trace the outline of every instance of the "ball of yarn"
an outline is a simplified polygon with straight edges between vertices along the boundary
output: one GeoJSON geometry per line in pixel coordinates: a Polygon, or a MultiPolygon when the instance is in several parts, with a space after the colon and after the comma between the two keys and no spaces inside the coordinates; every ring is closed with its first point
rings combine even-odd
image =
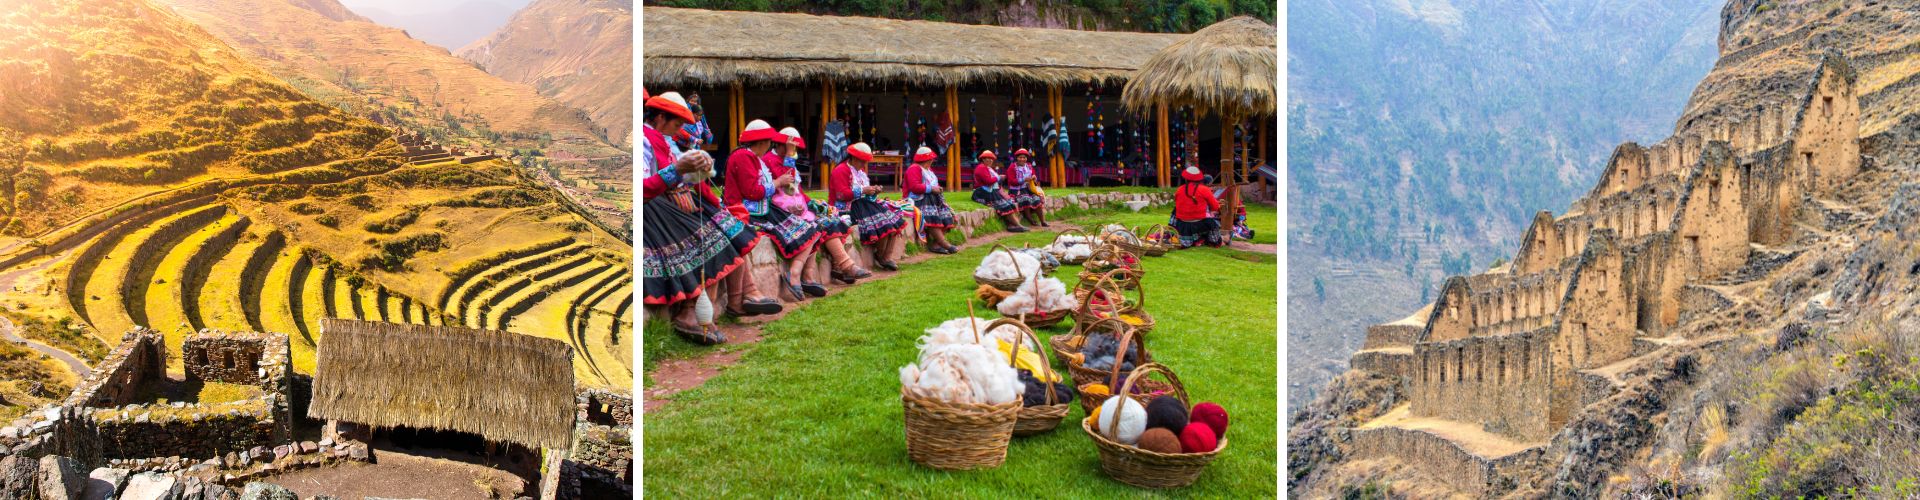
{"type": "Polygon", "coordinates": [[[1190,423],[1178,436],[1183,453],[1200,453],[1213,451],[1217,445],[1216,433],[1207,424],[1199,422],[1190,423]]]}
{"type": "Polygon", "coordinates": [[[1086,420],[1089,422],[1098,423],[1098,417],[1099,417],[1101,408],[1096,406],[1092,410],[1089,414],[1086,420]]]}
{"type": "Polygon", "coordinates": [[[1141,433],[1145,430],[1146,414],[1144,407],[1129,397],[1112,397],[1102,404],[1101,414],[1096,423],[1096,430],[1123,444],[1133,445],[1137,442],[1141,433]],[[1114,420],[1117,415],[1118,421],[1114,420]]]}
{"type": "Polygon", "coordinates": [[[1229,424],[1228,415],[1220,405],[1210,402],[1203,402],[1194,406],[1189,417],[1192,422],[1203,423],[1207,424],[1209,428],[1214,431],[1216,440],[1224,439],[1224,434],[1229,424]]]}
{"type": "Polygon", "coordinates": [[[1160,453],[1171,454],[1182,453],[1183,447],[1178,437],[1170,430],[1162,428],[1148,428],[1140,437],[1137,447],[1146,450],[1160,453]]]}
{"type": "Polygon", "coordinates": [[[1174,396],[1166,395],[1153,398],[1147,406],[1147,427],[1165,429],[1172,433],[1183,429],[1187,426],[1189,418],[1186,405],[1174,396]]]}
{"type": "Polygon", "coordinates": [[[1094,383],[1085,386],[1081,388],[1080,392],[1087,395],[1094,396],[1107,396],[1111,395],[1111,389],[1104,384],[1094,383]]]}

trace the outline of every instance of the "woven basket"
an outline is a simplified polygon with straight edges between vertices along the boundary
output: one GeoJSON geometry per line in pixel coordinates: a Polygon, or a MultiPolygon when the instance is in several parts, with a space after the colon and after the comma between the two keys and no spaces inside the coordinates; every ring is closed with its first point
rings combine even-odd
{"type": "Polygon", "coordinates": [[[1079,278],[1084,281],[1112,271],[1124,269],[1129,271],[1128,281],[1122,283],[1122,289],[1133,289],[1144,276],[1143,262],[1134,254],[1118,247],[1108,245],[1095,249],[1092,255],[1083,266],[1083,271],[1079,274],[1079,278]],[[1130,256],[1135,261],[1131,268],[1125,268],[1112,264],[1118,260],[1130,256]]]}
{"type": "MultiPolygon", "coordinates": [[[[1081,231],[1076,231],[1070,230],[1058,233],[1047,247],[1050,248],[1060,243],[1060,238],[1065,236],[1077,234],[1086,240],[1080,244],[1097,248],[1100,245],[1098,239],[1092,237],[1081,231]]],[[[1071,259],[1060,257],[1059,260],[1064,265],[1080,265],[1086,261],[1088,257],[1082,257],[1071,259]]]]}
{"type": "MultiPolygon", "coordinates": [[[[1119,339],[1119,347],[1124,349],[1136,343],[1143,359],[1137,360],[1136,365],[1151,361],[1152,356],[1143,339],[1134,334],[1134,330],[1122,321],[1106,319],[1082,324],[1086,326],[1077,329],[1080,336],[1079,345],[1084,346],[1085,336],[1101,330],[1119,339]]],[[[1066,365],[1076,387],[1097,383],[1118,382],[1116,374],[1109,370],[1094,369],[1086,367],[1083,360],[1077,362],[1068,357],[1066,365]]],[[[1127,357],[1122,354],[1116,354],[1115,366],[1121,366],[1127,357]]]]}
{"type": "MultiPolygon", "coordinates": [[[[1215,449],[1207,452],[1167,454],[1150,451],[1117,442],[1106,436],[1113,429],[1097,429],[1094,422],[1082,419],[1082,429],[1094,442],[1099,453],[1101,469],[1114,480],[1137,487],[1155,489],[1184,487],[1193,484],[1216,457],[1226,449],[1229,440],[1222,438],[1215,449]]],[[[1174,393],[1183,404],[1191,405],[1183,385],[1166,366],[1149,362],[1136,368],[1123,384],[1122,391],[1144,379],[1149,373],[1159,373],[1166,376],[1174,393]]]]}
{"type": "Polygon", "coordinates": [[[1152,331],[1157,323],[1153,317],[1143,309],[1146,301],[1143,284],[1137,278],[1138,272],[1124,269],[1116,269],[1089,279],[1084,279],[1077,285],[1074,292],[1076,299],[1080,301],[1080,306],[1073,311],[1076,324],[1088,324],[1104,318],[1114,318],[1133,317],[1139,319],[1139,324],[1129,324],[1139,335],[1144,335],[1152,331]],[[1107,297],[1122,297],[1120,305],[1102,310],[1093,305],[1090,299],[1095,291],[1104,289],[1107,297]],[[1138,300],[1126,297],[1124,291],[1129,280],[1134,283],[1133,290],[1137,291],[1138,300]]]}
{"type": "Polygon", "coordinates": [[[1138,255],[1144,255],[1148,250],[1143,238],[1132,230],[1128,229],[1102,229],[1101,234],[1101,239],[1108,244],[1138,255]]]}
{"type": "Polygon", "coordinates": [[[995,250],[1003,251],[1009,254],[1009,258],[1015,263],[1016,277],[996,279],[984,278],[976,274],[972,277],[977,283],[990,286],[1002,290],[1011,292],[1016,291],[1019,285],[1026,279],[1024,270],[1020,269],[1013,250],[1000,243],[995,243],[989,253],[995,250]]]}
{"type": "MultiPolygon", "coordinates": [[[[1142,253],[1147,256],[1156,257],[1163,256],[1171,250],[1175,248],[1175,244],[1170,244],[1155,236],[1165,232],[1172,232],[1171,228],[1163,224],[1154,224],[1143,229],[1136,228],[1135,233],[1141,240],[1142,253]]],[[[1177,242],[1177,231],[1175,237],[1177,242]]]]}
{"type": "MultiPolygon", "coordinates": [[[[1135,372],[1140,366],[1152,363],[1152,353],[1146,349],[1144,337],[1136,336],[1133,330],[1124,323],[1114,320],[1103,320],[1096,326],[1104,326],[1108,323],[1118,325],[1118,329],[1110,329],[1119,339],[1115,362],[1109,370],[1096,370],[1069,363],[1068,367],[1076,383],[1083,409],[1090,414],[1114,394],[1120,394],[1121,369],[1131,351],[1130,343],[1138,343],[1142,359],[1136,363],[1135,372]],[[1096,383],[1104,384],[1109,388],[1108,395],[1087,395],[1085,387],[1096,383]]],[[[1173,388],[1162,382],[1149,379],[1139,382],[1137,393],[1125,393],[1143,406],[1162,393],[1169,391],[1173,388]]]]}
{"type": "Polygon", "coordinates": [[[907,449],[910,460],[931,468],[945,470],[965,470],[997,467],[1003,463],[1021,405],[1018,401],[997,405],[971,404],[954,404],[936,400],[919,398],[909,395],[903,386],[902,391],[907,449]]]}
{"type": "Polygon", "coordinates": [[[1049,312],[1029,313],[1022,313],[1018,319],[1028,326],[1035,329],[1041,329],[1050,328],[1056,326],[1072,315],[1073,309],[1062,310],[1049,312]]]}
{"type": "MultiPolygon", "coordinates": [[[[1017,413],[1018,418],[1013,429],[1013,436],[1026,436],[1053,431],[1071,410],[1069,404],[1058,399],[1051,383],[1046,383],[1048,404],[1037,406],[1022,406],[1017,413]]],[[[1014,325],[1027,339],[1032,341],[1044,362],[1040,368],[1042,373],[1034,375],[1036,379],[1044,380],[1056,372],[1051,367],[1051,357],[1031,328],[1017,320],[1002,318],[990,322],[983,330],[990,332],[1003,325],[1014,325]]],[[[1015,357],[1009,357],[1009,366],[1016,365],[1015,357]]]]}
{"type": "Polygon", "coordinates": [[[1029,243],[1023,245],[1022,251],[1031,254],[1043,254],[1034,258],[1041,263],[1040,275],[1045,276],[1050,276],[1061,264],[1058,258],[1042,248],[1037,249],[1029,243]]]}
{"type": "MultiPolygon", "coordinates": [[[[1049,339],[1049,345],[1055,353],[1078,353],[1084,343],[1084,337],[1078,333],[1078,324],[1071,333],[1052,335],[1049,339]]],[[[1061,354],[1060,358],[1063,363],[1067,362],[1066,354],[1061,354]]]]}
{"type": "MultiPolygon", "coordinates": [[[[903,385],[901,392],[906,443],[910,460],[932,468],[944,470],[964,470],[996,467],[1004,463],[1008,445],[1022,405],[1019,400],[997,405],[954,403],[912,396],[903,385]]],[[[979,343],[980,329],[976,326],[972,332],[979,343]]]]}

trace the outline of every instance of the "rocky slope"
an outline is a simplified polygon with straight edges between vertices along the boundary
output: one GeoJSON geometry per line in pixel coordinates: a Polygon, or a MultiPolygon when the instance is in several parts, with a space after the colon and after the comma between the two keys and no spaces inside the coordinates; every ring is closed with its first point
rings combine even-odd
{"type": "Polygon", "coordinates": [[[413,38],[403,31],[367,21],[332,0],[169,0],[161,1],[241,51],[243,57],[319,99],[357,114],[418,131],[450,144],[484,147],[570,150],[592,155],[617,154],[617,150],[601,138],[593,124],[579,110],[541,94],[530,86],[493,77],[444,49],[413,38]]]}
{"type": "MultiPolygon", "coordinates": [[[[1742,270],[1700,284],[1725,301],[1679,324],[1669,342],[1613,368],[1618,390],[1586,405],[1544,443],[1537,466],[1501,471],[1502,482],[1480,496],[1519,498],[1665,497],[1902,498],[1920,494],[1920,409],[1920,343],[1911,332],[1920,327],[1920,254],[1910,242],[1920,231],[1920,120],[1913,110],[1910,84],[1920,73],[1912,48],[1920,41],[1915,2],[1732,1],[1721,9],[1717,65],[1699,84],[1675,126],[1675,134],[1695,131],[1717,116],[1735,116],[1773,93],[1804,83],[1828,49],[1848,56],[1857,76],[1864,171],[1830,192],[1801,201],[1790,242],[1756,251],[1742,270]]],[[[1351,440],[1357,423],[1372,420],[1407,396],[1393,380],[1355,370],[1336,379],[1292,418],[1289,485],[1293,493],[1312,497],[1352,494],[1421,497],[1457,494],[1416,458],[1356,460],[1351,440]]]]}
{"type": "Polygon", "coordinates": [[[631,144],[632,122],[632,78],[633,10],[631,0],[537,0],[518,12],[502,27],[491,35],[459,49],[457,54],[500,78],[533,86],[543,94],[575,108],[584,110],[605,137],[617,144],[631,144]]]}
{"type": "Polygon", "coordinates": [[[1306,0],[1289,3],[1289,256],[1290,407],[1306,402],[1332,376],[1344,370],[1365,326],[1398,319],[1427,300],[1447,275],[1484,269],[1501,256],[1511,255],[1536,209],[1564,206],[1591,185],[1614,145],[1623,140],[1650,142],[1668,135],[1688,91],[1713,63],[1717,0],[1592,2],[1555,0],[1306,0]]]}

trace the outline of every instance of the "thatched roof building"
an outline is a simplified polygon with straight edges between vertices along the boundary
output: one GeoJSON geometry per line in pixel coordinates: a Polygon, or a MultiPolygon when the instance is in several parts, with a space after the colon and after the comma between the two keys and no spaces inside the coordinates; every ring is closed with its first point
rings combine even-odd
{"type": "Polygon", "coordinates": [[[841,80],[905,81],[926,86],[962,85],[990,82],[1017,82],[1059,85],[1122,80],[1145,63],[1153,53],[1181,39],[1185,35],[1004,27],[858,17],[835,17],[797,14],[699,10],[648,6],[644,7],[645,85],[654,88],[745,83],[752,85],[781,84],[816,84],[826,77],[841,80]]]}
{"type": "Polygon", "coordinates": [[[1277,48],[1276,27],[1251,17],[1240,16],[1212,25],[1174,43],[1157,53],[1129,78],[1122,94],[1122,104],[1133,110],[1144,112],[1161,103],[1177,106],[1191,106],[1200,113],[1225,113],[1242,116],[1276,113],[1277,48]]]}
{"type": "Polygon", "coordinates": [[[570,346],[561,341],[492,330],[324,319],[309,416],[375,426],[451,430],[477,434],[493,441],[520,443],[531,448],[567,449],[570,445],[576,407],[570,346]]]}

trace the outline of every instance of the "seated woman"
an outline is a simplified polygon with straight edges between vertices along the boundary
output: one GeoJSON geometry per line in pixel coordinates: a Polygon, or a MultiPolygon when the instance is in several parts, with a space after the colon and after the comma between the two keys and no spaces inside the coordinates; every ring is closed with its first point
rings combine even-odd
{"type": "Polygon", "coordinates": [[[956,219],[952,210],[944,200],[943,191],[939,177],[929,165],[937,156],[930,148],[923,146],[918,149],[913,158],[913,163],[906,172],[904,186],[905,198],[915,204],[921,212],[922,225],[925,231],[928,251],[939,254],[953,254],[958,249],[951,245],[945,237],[946,232],[955,226],[956,219]]]}
{"type": "Polygon", "coordinates": [[[1014,201],[1017,213],[1025,223],[1045,227],[1049,226],[1045,220],[1044,203],[1044,196],[1037,184],[1037,177],[1034,166],[1031,162],[1031,152],[1025,149],[1019,149],[1014,154],[1014,161],[1009,165],[1005,176],[1008,196],[1014,201]]]}
{"type": "MultiPolygon", "coordinates": [[[[857,266],[847,252],[845,244],[852,230],[847,223],[825,206],[812,200],[795,182],[782,187],[772,198],[775,207],[816,226],[819,237],[817,246],[811,253],[817,256],[822,249],[829,257],[834,279],[851,285],[861,278],[871,276],[870,272],[857,266]]],[[[769,164],[773,166],[775,176],[797,175],[796,164],[799,150],[806,147],[797,129],[788,126],[780,131],[786,141],[776,141],[766,156],[769,164]]],[[[790,265],[800,269],[800,288],[805,294],[815,297],[826,296],[827,290],[817,277],[817,267],[808,259],[794,259],[790,265]]]]}
{"type": "Polygon", "coordinates": [[[1216,247],[1225,244],[1220,237],[1220,223],[1218,216],[1220,205],[1211,188],[1206,185],[1206,179],[1196,167],[1188,167],[1182,173],[1182,178],[1188,182],[1177,189],[1175,194],[1174,227],[1178,233],[1182,248],[1191,247],[1198,244],[1216,247]]]}
{"type": "Polygon", "coordinates": [[[975,187],[971,199],[977,203],[993,209],[1003,222],[1009,232],[1019,233],[1028,231],[1015,217],[1017,209],[1014,201],[1003,194],[1001,190],[1002,178],[994,166],[995,155],[991,150],[979,153],[979,162],[973,172],[972,183],[975,187]]]}
{"type": "MultiPolygon", "coordinates": [[[[677,131],[694,117],[678,94],[670,92],[646,99],[640,153],[640,175],[643,181],[643,214],[648,223],[642,225],[643,264],[643,304],[668,306],[675,332],[693,342],[710,345],[727,341],[714,321],[713,306],[708,288],[725,279],[731,281],[747,275],[739,270],[757,241],[757,235],[721,206],[721,200],[713,194],[707,179],[712,173],[712,159],[701,151],[683,155],[663,130],[677,131]]],[[[742,301],[741,308],[758,313],[773,313],[782,309],[778,303],[759,298],[742,301]]],[[[745,297],[749,288],[733,287],[736,297],[745,297]]]]}
{"type": "Polygon", "coordinates": [[[829,185],[829,197],[835,210],[850,215],[854,225],[858,230],[862,244],[873,250],[876,268],[892,271],[898,270],[894,243],[905,225],[900,210],[881,203],[877,197],[883,188],[871,184],[867,174],[868,165],[872,158],[872,150],[864,141],[848,146],[846,160],[831,171],[829,185]]]}
{"type": "Polygon", "coordinates": [[[796,283],[798,264],[809,260],[819,238],[816,225],[782,210],[771,208],[770,198],[780,189],[796,184],[796,174],[789,170],[776,177],[767,156],[775,140],[784,141],[788,139],[762,120],[753,120],[740,132],[741,147],[733,152],[727,160],[724,199],[730,205],[744,206],[753,228],[770,238],[781,256],[790,262],[781,274],[781,285],[798,300],[809,297],[796,283]]]}

